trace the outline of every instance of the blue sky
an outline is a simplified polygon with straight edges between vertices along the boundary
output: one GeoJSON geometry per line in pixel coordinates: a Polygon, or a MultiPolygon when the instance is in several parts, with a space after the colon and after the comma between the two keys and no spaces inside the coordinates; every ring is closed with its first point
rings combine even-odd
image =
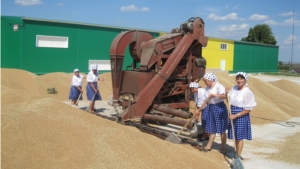
{"type": "Polygon", "coordinates": [[[1,15],[20,16],[48,19],[89,23],[144,29],[169,32],[172,28],[179,27],[181,23],[192,17],[201,17],[205,23],[205,32],[206,36],[223,38],[228,39],[239,40],[247,35],[249,28],[253,27],[258,24],[267,23],[271,28],[279,46],[279,60],[286,62],[291,61],[292,51],[292,38],[293,40],[293,62],[300,62],[300,0],[202,0],[113,0],[15,0],[1,0],[1,15]],[[294,36],[292,36],[293,9],[294,7],[294,36]]]}

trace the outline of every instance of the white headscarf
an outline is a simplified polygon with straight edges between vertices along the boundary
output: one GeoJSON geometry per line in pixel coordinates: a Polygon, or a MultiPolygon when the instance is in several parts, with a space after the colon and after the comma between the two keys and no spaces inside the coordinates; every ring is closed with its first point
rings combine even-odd
{"type": "Polygon", "coordinates": [[[98,65],[96,64],[92,65],[92,69],[91,67],[92,70],[97,70],[98,69],[98,65]]]}
{"type": "Polygon", "coordinates": [[[189,85],[190,88],[199,88],[199,87],[198,83],[194,82],[191,82],[189,85]]]}
{"type": "Polygon", "coordinates": [[[242,75],[245,79],[246,83],[245,84],[246,87],[248,87],[247,80],[248,82],[248,77],[247,73],[243,72],[237,72],[236,78],[238,75],[242,75]]]}
{"type": "Polygon", "coordinates": [[[212,73],[207,73],[202,77],[204,78],[211,81],[218,82],[218,80],[216,76],[212,73]]]}
{"type": "Polygon", "coordinates": [[[243,72],[237,72],[237,75],[236,76],[241,75],[246,79],[244,80],[248,81],[248,77],[247,73],[243,72]]]}
{"type": "Polygon", "coordinates": [[[79,73],[79,69],[75,68],[77,69],[74,69],[74,73],[78,71],[79,73]]]}

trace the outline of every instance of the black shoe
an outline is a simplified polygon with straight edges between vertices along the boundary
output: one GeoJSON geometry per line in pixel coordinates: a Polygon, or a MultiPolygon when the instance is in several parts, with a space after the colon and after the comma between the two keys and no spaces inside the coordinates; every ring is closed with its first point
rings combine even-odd
{"type": "Polygon", "coordinates": [[[198,150],[205,152],[211,151],[213,149],[206,149],[205,147],[202,147],[198,150]]]}

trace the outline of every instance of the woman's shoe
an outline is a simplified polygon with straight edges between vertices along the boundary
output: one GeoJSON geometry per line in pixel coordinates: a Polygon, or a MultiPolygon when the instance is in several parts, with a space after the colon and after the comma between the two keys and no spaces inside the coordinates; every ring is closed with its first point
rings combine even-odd
{"type": "Polygon", "coordinates": [[[204,148],[206,147],[202,147],[198,150],[205,152],[211,151],[211,148],[209,149],[204,148]]]}
{"type": "Polygon", "coordinates": [[[201,138],[198,140],[203,141],[209,140],[209,137],[205,137],[207,138],[201,138]]]}

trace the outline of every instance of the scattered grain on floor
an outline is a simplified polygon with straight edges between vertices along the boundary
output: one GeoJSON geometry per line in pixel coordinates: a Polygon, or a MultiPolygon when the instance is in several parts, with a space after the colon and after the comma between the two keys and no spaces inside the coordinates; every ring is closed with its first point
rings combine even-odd
{"type": "Polygon", "coordinates": [[[279,152],[274,153],[270,155],[269,159],[272,160],[280,161],[289,163],[294,164],[300,165],[300,159],[299,161],[300,153],[299,149],[300,141],[300,133],[297,133],[288,137],[287,136],[285,143],[277,145],[279,149],[279,152]]]}

